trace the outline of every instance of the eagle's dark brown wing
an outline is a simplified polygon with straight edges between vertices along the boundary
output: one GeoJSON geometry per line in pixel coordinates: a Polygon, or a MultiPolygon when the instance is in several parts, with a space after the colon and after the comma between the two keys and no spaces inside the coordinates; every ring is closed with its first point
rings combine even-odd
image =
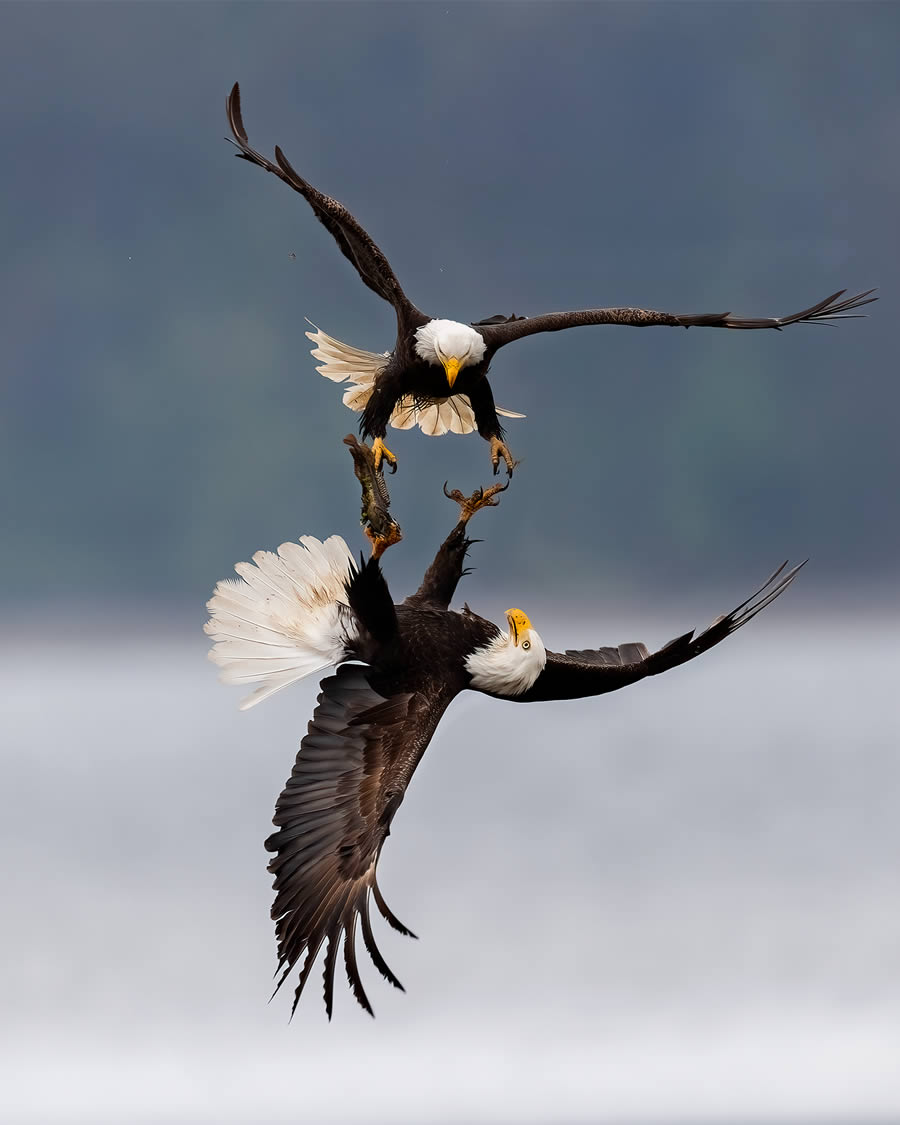
{"type": "Polygon", "coordinates": [[[517,318],[501,323],[480,322],[476,329],[482,334],[490,352],[530,334],[557,331],[582,326],[613,324],[638,327],[659,326],[689,327],[694,326],[740,329],[781,329],[795,323],[828,323],[842,319],[865,316],[852,311],[877,300],[872,289],[841,300],[846,290],[842,290],[811,307],[786,317],[750,318],[735,316],[730,312],[707,314],[677,314],[630,307],[594,309],[553,313],[532,317],[517,318]]]}
{"type": "Polygon", "coordinates": [[[324,995],[328,1017],[332,1012],[334,971],[342,934],[347,977],[357,1001],[372,1015],[372,1009],[362,984],[354,952],[358,918],[363,941],[376,967],[395,987],[402,988],[375,944],[369,914],[369,894],[392,927],[411,935],[386,906],[376,882],[376,863],[412,774],[452,696],[429,699],[420,694],[396,694],[388,698],[371,688],[371,668],[347,664],[322,682],[316,709],[301,745],[292,774],[279,798],[273,820],[278,829],[266,842],[267,850],[276,853],[268,868],[275,876],[272,916],[276,921],[280,977],[276,992],[300,958],[304,956],[292,1009],[293,1013],[320,948],[325,944],[324,995]]]}
{"type": "Polygon", "coordinates": [[[226,102],[228,122],[236,144],[241,151],[237,155],[271,172],[305,198],[322,224],[331,233],[345,257],[354,265],[365,285],[394,306],[400,324],[408,329],[414,329],[428,322],[429,318],[414,306],[404,293],[385,256],[365,230],[342,204],[320,192],[301,177],[292,167],[277,145],[274,163],[252,148],[242,121],[239,86],[236,82],[226,102]]]}
{"type": "Polygon", "coordinates": [[[728,614],[719,617],[704,631],[696,636],[693,630],[674,639],[652,654],[643,643],[633,643],[590,650],[569,650],[564,654],[549,652],[546,666],[532,687],[521,695],[504,697],[522,702],[580,698],[613,691],[651,675],[659,674],[690,660],[716,645],[749,621],[785,590],[805,563],[801,563],[786,573],[784,562],[753,595],[728,614]]]}

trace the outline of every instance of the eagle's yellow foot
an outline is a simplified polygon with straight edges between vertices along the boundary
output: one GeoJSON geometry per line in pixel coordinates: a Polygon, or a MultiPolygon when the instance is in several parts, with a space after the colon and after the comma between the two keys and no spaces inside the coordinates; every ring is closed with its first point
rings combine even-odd
{"type": "Polygon", "coordinates": [[[504,491],[509,487],[508,482],[503,484],[496,484],[486,489],[478,488],[471,496],[465,497],[458,488],[448,492],[446,481],[444,487],[444,494],[450,499],[454,500],[460,507],[460,523],[465,524],[480,508],[498,505],[498,501],[493,498],[497,493],[504,491]]]}
{"type": "Polygon", "coordinates": [[[494,475],[498,474],[500,458],[502,457],[505,462],[508,476],[511,477],[518,462],[514,460],[506,444],[499,438],[495,436],[490,438],[491,452],[491,461],[493,468],[494,475]]]}
{"type": "Polygon", "coordinates": [[[391,471],[396,473],[397,464],[397,460],[395,456],[386,446],[382,438],[376,437],[373,443],[372,450],[374,457],[375,470],[382,470],[382,460],[386,461],[392,467],[391,471]]]}
{"type": "Polygon", "coordinates": [[[372,546],[372,558],[377,559],[391,546],[402,540],[402,532],[397,524],[391,521],[386,532],[380,535],[373,531],[370,526],[365,527],[364,531],[372,546]]]}

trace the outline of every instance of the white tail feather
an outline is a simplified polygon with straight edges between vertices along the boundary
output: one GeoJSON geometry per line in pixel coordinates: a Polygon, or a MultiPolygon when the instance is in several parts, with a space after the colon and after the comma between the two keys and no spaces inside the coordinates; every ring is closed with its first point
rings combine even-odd
{"type": "Polygon", "coordinates": [[[221,667],[220,679],[227,683],[260,685],[239,704],[244,711],[287,685],[346,658],[356,634],[355,620],[346,602],[345,583],[355,564],[344,539],[335,535],[323,542],[305,535],[297,542],[282,543],[277,553],[257,551],[252,561],[235,564],[239,580],[220,580],[207,606],[211,616],[203,630],[215,641],[208,657],[221,667]]]}
{"type": "Polygon", "coordinates": [[[316,331],[304,333],[317,346],[311,350],[312,356],[323,363],[315,369],[324,376],[335,382],[351,381],[361,383],[365,377],[370,385],[376,376],[386,365],[389,353],[378,354],[355,348],[327,335],[311,322],[307,320],[316,331]]]}
{"type": "MultiPolygon", "coordinates": [[[[335,382],[346,382],[350,384],[343,396],[344,405],[356,412],[362,412],[371,396],[377,376],[384,370],[391,353],[372,353],[349,345],[329,336],[308,320],[315,331],[304,334],[317,346],[311,350],[312,357],[323,362],[315,368],[323,376],[335,382]]],[[[390,419],[390,426],[399,429],[408,429],[418,425],[428,436],[439,436],[448,432],[467,434],[477,429],[473,411],[468,395],[458,394],[431,401],[419,408],[412,397],[406,396],[397,403],[390,419]]],[[[499,416],[524,419],[525,415],[497,406],[499,416]]]]}

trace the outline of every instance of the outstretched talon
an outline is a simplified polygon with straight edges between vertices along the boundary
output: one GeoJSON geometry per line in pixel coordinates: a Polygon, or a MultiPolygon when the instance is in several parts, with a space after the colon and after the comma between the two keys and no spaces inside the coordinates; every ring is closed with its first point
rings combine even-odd
{"type": "Polygon", "coordinates": [[[500,458],[502,457],[505,462],[508,476],[511,477],[518,462],[514,460],[507,446],[499,437],[494,436],[490,438],[491,452],[491,460],[494,475],[498,474],[500,458]]]}
{"type": "Polygon", "coordinates": [[[448,492],[446,481],[443,487],[445,496],[457,503],[460,508],[460,523],[466,524],[477,511],[484,507],[497,506],[499,502],[493,497],[498,493],[504,491],[509,487],[509,483],[496,484],[486,489],[482,488],[476,489],[471,496],[465,497],[458,488],[448,492]]]}
{"type": "Polygon", "coordinates": [[[381,437],[376,437],[373,443],[372,450],[374,456],[375,470],[381,471],[383,459],[391,466],[392,473],[396,472],[397,466],[397,460],[395,456],[387,447],[381,437]]]}
{"type": "Polygon", "coordinates": [[[402,540],[402,532],[397,524],[391,521],[384,534],[377,534],[369,525],[365,526],[364,531],[372,546],[372,558],[377,560],[391,546],[402,540]]]}

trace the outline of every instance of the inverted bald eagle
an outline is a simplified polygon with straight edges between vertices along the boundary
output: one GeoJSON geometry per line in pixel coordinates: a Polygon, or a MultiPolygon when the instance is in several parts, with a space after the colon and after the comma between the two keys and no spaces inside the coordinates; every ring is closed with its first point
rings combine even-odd
{"type": "Polygon", "coordinates": [[[276,895],[272,909],[278,944],[279,987],[302,957],[292,1013],[324,943],[324,999],[331,1018],[335,967],[342,936],[345,969],[355,999],[372,1015],[356,961],[357,919],[365,946],[383,977],[402,989],[375,944],[369,914],[369,894],[390,926],[413,937],[386,905],[375,879],[379,856],[411,778],[447,706],[465,688],[515,702],[571,699],[607,693],[691,660],[743,626],[785,590],[798,571],[780,568],[753,596],[698,635],[688,631],[652,653],[641,643],[562,653],[550,652],[522,609],[508,609],[506,630],[468,610],[449,610],[470,543],[465,534],[467,520],[480,506],[493,505],[496,487],[468,498],[452,493],[462,506],[459,522],[438,551],[417,592],[395,606],[376,558],[357,567],[344,540],[336,535],[323,542],[311,537],[283,544],[276,553],[256,552],[251,563],[237,563],[238,580],[220,581],[208,606],[211,616],[204,629],[215,642],[210,654],[225,682],[257,685],[241,707],[250,707],[289,684],[332,664],[339,670],[322,681],[317,706],[273,816],[277,831],[266,840],[276,895]]]}
{"type": "Polygon", "coordinates": [[[532,317],[496,316],[469,324],[427,316],[406,297],[384,254],[343,205],[318,191],[295,171],[277,145],[274,163],[250,147],[242,120],[239,87],[236,82],[227,101],[227,117],[239,153],[235,154],[269,171],[302,195],[358,272],[363,283],[393,306],[397,320],[397,337],[392,351],[379,354],[357,349],[327,335],[318,328],[305,334],[317,345],[311,354],[323,363],[316,369],[328,379],[351,384],[342,399],[351,409],[362,412],[360,433],[373,438],[377,466],[385,459],[395,469],[397,460],[384,443],[387,425],[403,429],[418,425],[426,434],[467,433],[475,430],[490,443],[495,474],[502,456],[510,476],[515,467],[497,414],[518,418],[525,416],[495,406],[487,374],[491,360],[500,347],[531,334],[597,324],[617,324],[641,327],[664,325],[777,330],[798,322],[827,322],[855,316],[852,311],[875,300],[871,290],[843,299],[844,289],[800,312],[782,318],[745,318],[726,313],[683,315],[636,308],[607,308],[555,313],[532,317]]]}

